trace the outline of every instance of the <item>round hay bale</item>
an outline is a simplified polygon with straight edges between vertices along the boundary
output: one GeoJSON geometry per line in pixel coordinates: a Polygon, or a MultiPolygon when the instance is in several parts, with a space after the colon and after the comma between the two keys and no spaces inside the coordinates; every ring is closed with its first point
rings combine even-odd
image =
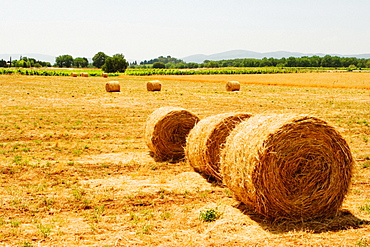
{"type": "Polygon", "coordinates": [[[77,73],[71,73],[72,78],[73,77],[77,77],[78,76],[77,73]]]}
{"type": "Polygon", "coordinates": [[[110,81],[106,83],[105,87],[107,92],[120,92],[120,85],[118,81],[110,81]]]}
{"type": "Polygon", "coordinates": [[[107,78],[108,78],[108,73],[102,73],[102,77],[107,78]]]}
{"type": "Polygon", "coordinates": [[[224,182],[234,194],[237,199],[252,207],[259,213],[269,218],[279,219],[281,218],[299,220],[304,220],[323,217],[331,217],[337,214],[348,190],[352,176],[353,160],[349,146],[339,133],[324,121],[314,117],[294,115],[258,115],[250,118],[237,126],[228,137],[224,148],[221,154],[221,170],[224,182]]]}
{"type": "Polygon", "coordinates": [[[226,85],[226,91],[240,91],[240,83],[237,81],[228,81],[226,85]]]}
{"type": "Polygon", "coordinates": [[[84,77],[88,77],[89,76],[88,73],[81,73],[81,76],[84,77]]]}
{"type": "Polygon", "coordinates": [[[161,82],[157,80],[153,80],[155,81],[151,81],[147,82],[147,91],[161,91],[161,82]]]}
{"type": "Polygon", "coordinates": [[[219,168],[220,152],[227,137],[230,133],[239,123],[252,116],[248,113],[226,113],[212,116],[201,120],[190,132],[188,136],[185,150],[185,154],[188,162],[193,167],[195,171],[214,179],[218,181],[222,181],[222,176],[219,168]]]}
{"type": "Polygon", "coordinates": [[[186,137],[190,131],[199,120],[198,116],[182,108],[176,107],[162,107],[153,112],[148,118],[145,127],[145,138],[147,146],[151,151],[155,159],[160,160],[169,160],[176,161],[184,157],[184,148],[186,144],[186,137]]]}

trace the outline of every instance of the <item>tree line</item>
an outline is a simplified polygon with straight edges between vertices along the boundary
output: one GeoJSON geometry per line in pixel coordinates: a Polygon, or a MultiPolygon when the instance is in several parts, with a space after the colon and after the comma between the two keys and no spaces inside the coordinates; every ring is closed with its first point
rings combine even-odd
{"type": "Polygon", "coordinates": [[[51,67],[51,63],[49,62],[40,61],[33,58],[22,57],[22,55],[19,60],[8,61],[8,62],[2,59],[0,61],[0,67],[21,67],[25,68],[38,67],[51,67]]]}
{"type": "Polygon", "coordinates": [[[151,64],[153,64],[157,62],[160,62],[165,64],[170,63],[176,64],[181,63],[185,62],[184,61],[180,59],[174,58],[170,56],[164,57],[165,56],[160,56],[157,58],[155,58],[147,61],[147,60],[140,62],[140,65],[151,64]]]}
{"type": "MultiPolygon", "coordinates": [[[[128,68],[139,68],[144,69],[148,68],[167,69],[182,69],[205,68],[243,67],[308,67],[319,68],[321,67],[358,69],[365,68],[370,68],[370,59],[351,57],[343,57],[326,55],[322,57],[318,56],[309,56],[281,58],[264,58],[260,59],[250,58],[245,58],[222,60],[216,61],[206,60],[201,63],[187,63],[180,59],[169,56],[166,57],[162,56],[152,59],[143,61],[139,63],[135,61],[129,64],[126,60],[123,54],[116,54],[112,56],[108,56],[103,52],[99,52],[92,57],[93,63],[89,63],[88,59],[84,57],[80,57],[74,58],[70,55],[63,55],[56,57],[54,67],[79,68],[100,68],[105,72],[110,73],[114,73],[118,72],[122,73],[128,68]]],[[[21,67],[25,68],[36,67],[51,67],[52,65],[48,62],[39,61],[33,58],[20,57],[20,59],[11,61],[0,60],[0,67],[21,67]]]]}
{"type": "Polygon", "coordinates": [[[137,62],[130,64],[130,68],[164,68],[171,69],[194,68],[211,68],[234,67],[319,67],[342,68],[348,68],[352,69],[361,68],[370,68],[370,59],[366,59],[353,57],[343,57],[326,55],[322,57],[318,56],[307,56],[283,58],[278,59],[276,58],[264,58],[260,59],[248,58],[234,59],[214,61],[206,60],[202,63],[187,63],[182,60],[174,59],[169,56],[151,60],[142,62],[138,66],[137,62]],[[173,60],[177,62],[166,62],[173,60]]]}
{"type": "Polygon", "coordinates": [[[111,57],[107,55],[103,52],[99,52],[92,57],[93,62],[90,64],[87,58],[77,58],[73,59],[73,57],[69,55],[65,55],[59,56],[56,59],[55,65],[58,67],[64,67],[85,68],[90,67],[101,68],[105,72],[110,73],[114,73],[118,72],[122,73],[126,70],[129,65],[125,58],[123,54],[116,54],[111,57]]]}
{"type": "MultiPolygon", "coordinates": [[[[125,58],[123,54],[116,54],[111,57],[107,55],[103,52],[99,52],[92,57],[93,63],[89,63],[88,59],[84,57],[80,57],[74,58],[70,55],[61,55],[56,58],[55,62],[54,67],[67,68],[101,68],[105,72],[110,73],[114,73],[118,72],[122,73],[126,70],[129,65],[125,58]]],[[[43,67],[52,67],[51,63],[49,62],[35,61],[37,60],[33,58],[22,57],[18,60],[9,60],[11,61],[0,60],[0,67],[15,67],[20,68],[43,67]]]]}

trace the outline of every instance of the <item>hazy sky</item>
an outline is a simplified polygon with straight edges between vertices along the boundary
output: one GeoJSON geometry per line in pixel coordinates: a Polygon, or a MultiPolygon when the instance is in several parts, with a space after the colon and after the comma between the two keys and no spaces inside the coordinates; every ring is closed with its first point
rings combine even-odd
{"type": "Polygon", "coordinates": [[[141,60],[170,55],[179,58],[195,54],[210,54],[239,49],[261,52],[283,51],[350,55],[370,52],[370,0],[196,0],[65,0],[61,1],[49,0],[0,0],[0,54],[9,53],[38,53],[57,56],[67,54],[77,57],[92,57],[101,50],[108,55],[123,53],[128,60],[141,60]]]}

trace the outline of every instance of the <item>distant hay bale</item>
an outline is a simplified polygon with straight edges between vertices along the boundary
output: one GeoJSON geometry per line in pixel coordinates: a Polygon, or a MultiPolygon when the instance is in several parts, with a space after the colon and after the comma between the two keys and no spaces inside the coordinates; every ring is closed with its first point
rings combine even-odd
{"type": "Polygon", "coordinates": [[[279,219],[280,218],[300,220],[335,216],[340,208],[350,184],[354,162],[348,144],[336,130],[325,122],[315,117],[292,115],[258,115],[250,118],[237,126],[228,137],[224,148],[221,154],[221,170],[224,182],[234,194],[237,199],[252,207],[259,213],[269,218],[279,219]]]}
{"type": "Polygon", "coordinates": [[[107,78],[108,78],[108,73],[102,73],[102,77],[107,78]]]}
{"type": "Polygon", "coordinates": [[[81,76],[84,77],[88,77],[89,76],[88,73],[81,73],[81,76]]]}
{"type": "Polygon", "coordinates": [[[147,91],[161,91],[161,82],[157,80],[153,80],[155,81],[151,81],[147,82],[147,91]]]}
{"type": "Polygon", "coordinates": [[[120,92],[120,83],[117,81],[110,81],[106,83],[105,87],[107,92],[120,92]]]}
{"type": "Polygon", "coordinates": [[[222,176],[219,168],[220,152],[227,137],[230,133],[239,123],[252,116],[248,113],[226,113],[212,116],[201,120],[190,132],[188,136],[185,151],[187,160],[194,170],[204,175],[208,176],[222,182],[222,176]]]}
{"type": "Polygon", "coordinates": [[[226,91],[240,91],[240,83],[237,81],[228,81],[226,85],[226,91]]]}
{"type": "Polygon", "coordinates": [[[145,138],[147,146],[151,151],[155,159],[160,160],[169,160],[176,161],[184,157],[184,148],[186,144],[186,137],[190,131],[199,120],[198,116],[182,108],[176,107],[163,107],[156,110],[149,116],[145,126],[145,138]]]}
{"type": "Polygon", "coordinates": [[[78,76],[77,73],[71,73],[72,78],[73,77],[77,77],[78,76]]]}

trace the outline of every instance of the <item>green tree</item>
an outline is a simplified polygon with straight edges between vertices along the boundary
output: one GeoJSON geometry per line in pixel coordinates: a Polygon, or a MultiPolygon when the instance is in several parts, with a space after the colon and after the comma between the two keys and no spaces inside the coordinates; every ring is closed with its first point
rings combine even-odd
{"type": "Polygon", "coordinates": [[[106,60],[109,56],[102,52],[98,52],[97,55],[96,53],[92,59],[93,61],[93,66],[97,68],[100,68],[104,65],[106,60]]]}
{"type": "Polygon", "coordinates": [[[177,64],[171,63],[166,63],[165,66],[166,69],[176,69],[177,68],[177,64]]]}
{"type": "Polygon", "coordinates": [[[56,66],[59,67],[68,67],[66,68],[72,67],[73,63],[73,57],[70,55],[63,55],[56,57],[56,66]]]}
{"type": "Polygon", "coordinates": [[[188,63],[187,66],[189,68],[197,68],[200,66],[196,63],[188,63]]]}
{"type": "Polygon", "coordinates": [[[14,60],[14,66],[16,67],[20,67],[27,68],[31,67],[31,65],[29,61],[28,60],[26,61],[23,59],[22,59],[18,61],[16,60],[14,60]]]}
{"type": "Polygon", "coordinates": [[[73,62],[74,67],[80,68],[84,68],[88,67],[88,65],[89,63],[87,58],[83,57],[84,58],[80,57],[78,57],[74,59],[73,62]]]}
{"type": "Polygon", "coordinates": [[[354,57],[345,57],[341,59],[342,66],[345,67],[350,67],[348,66],[353,65],[357,66],[357,63],[358,59],[354,57]]]}
{"type": "Polygon", "coordinates": [[[13,60],[14,67],[24,67],[25,62],[22,58],[21,60],[13,60]]]}
{"type": "Polygon", "coordinates": [[[342,66],[340,57],[336,56],[332,57],[332,67],[336,67],[337,68],[342,66]]]}
{"type": "Polygon", "coordinates": [[[102,65],[102,70],[107,73],[115,73],[117,72],[124,73],[128,66],[128,63],[124,57],[124,55],[122,54],[116,54],[112,57],[107,57],[103,66],[102,65]]]}
{"type": "Polygon", "coordinates": [[[295,57],[289,57],[286,61],[286,65],[284,66],[291,67],[295,67],[297,66],[297,62],[295,57]]]}
{"type": "Polygon", "coordinates": [[[2,59],[0,61],[0,67],[6,67],[7,65],[6,61],[2,59]]]}
{"type": "Polygon", "coordinates": [[[357,62],[357,68],[366,68],[366,59],[362,58],[360,59],[358,59],[357,62]]]}
{"type": "Polygon", "coordinates": [[[266,67],[271,66],[270,63],[270,62],[265,56],[264,59],[263,57],[261,61],[260,59],[260,67],[266,67]]]}
{"type": "Polygon", "coordinates": [[[311,65],[310,59],[306,56],[304,56],[302,57],[297,59],[297,66],[300,67],[310,67],[311,65]]]}
{"type": "Polygon", "coordinates": [[[184,61],[180,59],[174,58],[170,56],[165,57],[163,56],[158,56],[160,57],[156,58],[149,60],[150,61],[145,60],[139,63],[142,65],[147,64],[154,64],[156,62],[161,62],[165,64],[172,63],[174,64],[183,63],[184,61]]]}
{"type": "Polygon", "coordinates": [[[158,69],[164,69],[166,67],[165,63],[161,62],[157,62],[153,63],[153,68],[158,69]]]}
{"type": "Polygon", "coordinates": [[[34,67],[35,62],[36,64],[36,59],[32,58],[28,58],[28,60],[30,63],[31,67],[34,67]]]}
{"type": "Polygon", "coordinates": [[[321,61],[321,66],[324,67],[333,67],[332,64],[332,57],[329,55],[327,55],[323,57],[321,61]]]}
{"type": "Polygon", "coordinates": [[[357,65],[358,68],[366,68],[367,64],[366,66],[366,59],[359,59],[357,65]]]}
{"type": "Polygon", "coordinates": [[[23,60],[25,62],[23,66],[18,66],[21,67],[34,67],[35,62],[36,64],[36,59],[32,58],[22,57],[23,58],[19,61],[23,60]]]}
{"type": "Polygon", "coordinates": [[[321,62],[322,58],[318,56],[313,56],[309,58],[310,62],[310,66],[315,67],[319,67],[321,66],[321,62]]]}
{"type": "Polygon", "coordinates": [[[370,60],[369,58],[366,62],[366,68],[370,68],[370,60]]]}
{"type": "MultiPolygon", "coordinates": [[[[206,63],[205,62],[205,67],[210,68],[218,68],[219,66],[218,62],[216,61],[210,61],[206,63]]],[[[207,61],[206,59],[205,61],[207,61]]]]}

